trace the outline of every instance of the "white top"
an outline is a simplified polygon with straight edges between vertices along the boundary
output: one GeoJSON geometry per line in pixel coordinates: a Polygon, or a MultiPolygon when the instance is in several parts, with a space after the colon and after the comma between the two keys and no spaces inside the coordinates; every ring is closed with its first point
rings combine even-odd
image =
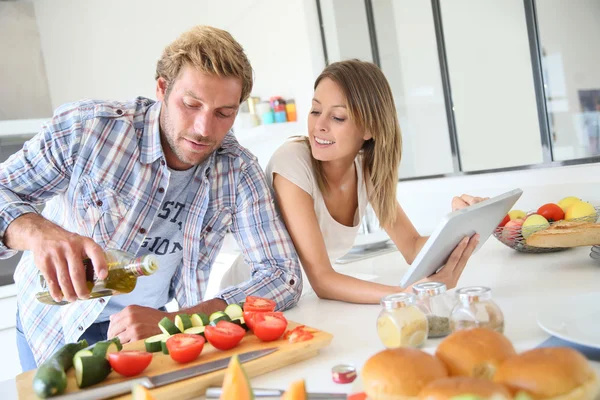
{"type": "Polygon", "coordinates": [[[267,178],[272,187],[273,183],[273,175],[276,173],[293,183],[312,197],[314,202],[314,209],[321,231],[323,235],[329,258],[333,264],[335,260],[346,254],[352,247],[355,241],[361,221],[364,215],[368,202],[367,191],[363,176],[362,161],[360,155],[354,162],[357,174],[358,208],[354,218],[353,226],[346,226],[336,221],[330,214],[318,185],[317,179],[311,161],[312,156],[309,146],[303,141],[292,137],[274,153],[266,169],[267,178]]]}
{"type": "MultiPolygon", "coordinates": [[[[308,193],[313,198],[314,208],[321,232],[322,232],[328,255],[332,265],[334,266],[335,260],[345,255],[353,246],[368,203],[367,189],[364,181],[361,156],[356,158],[355,163],[357,174],[358,209],[355,214],[353,226],[346,226],[336,221],[330,214],[318,185],[315,173],[312,166],[310,149],[305,142],[296,138],[290,138],[275,151],[266,168],[267,179],[272,188],[273,182],[273,174],[277,173],[308,193]]],[[[239,255],[231,267],[224,275],[220,284],[220,289],[238,284],[250,278],[250,267],[245,264],[243,256],[239,255]]],[[[304,270],[302,270],[303,286],[303,296],[313,291],[304,270]]]]}

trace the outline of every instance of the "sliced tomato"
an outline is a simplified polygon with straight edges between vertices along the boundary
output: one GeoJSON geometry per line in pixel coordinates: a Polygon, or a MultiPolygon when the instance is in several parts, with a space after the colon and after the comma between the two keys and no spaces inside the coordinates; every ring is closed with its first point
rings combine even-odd
{"type": "Polygon", "coordinates": [[[284,335],[283,338],[288,340],[291,343],[295,343],[310,340],[314,338],[313,331],[310,330],[303,325],[298,326],[292,330],[288,330],[284,335]]]}
{"type": "Polygon", "coordinates": [[[247,296],[244,305],[243,311],[254,312],[272,312],[275,310],[276,304],[273,300],[252,296],[247,296]]]}
{"type": "Polygon", "coordinates": [[[206,326],[205,331],[205,337],[212,346],[220,350],[228,350],[236,346],[242,339],[245,335],[245,330],[238,325],[227,321],[220,321],[214,326],[206,326]]]}
{"type": "Polygon", "coordinates": [[[253,321],[253,332],[261,341],[271,341],[279,339],[285,331],[288,325],[288,321],[281,312],[271,312],[269,313],[255,313],[253,321]]]}
{"type": "Polygon", "coordinates": [[[108,354],[108,360],[112,368],[118,373],[124,376],[129,377],[137,375],[144,371],[148,367],[152,360],[152,353],[141,351],[128,350],[130,351],[121,351],[108,354]]]}
{"type": "Polygon", "coordinates": [[[251,331],[255,330],[254,329],[254,320],[255,316],[257,313],[256,312],[252,312],[244,311],[243,313],[243,317],[246,324],[251,331]]]}
{"type": "Polygon", "coordinates": [[[205,340],[201,335],[179,333],[181,334],[176,334],[167,339],[166,344],[170,357],[175,361],[179,363],[186,363],[195,360],[201,353],[205,344],[205,340]]]}

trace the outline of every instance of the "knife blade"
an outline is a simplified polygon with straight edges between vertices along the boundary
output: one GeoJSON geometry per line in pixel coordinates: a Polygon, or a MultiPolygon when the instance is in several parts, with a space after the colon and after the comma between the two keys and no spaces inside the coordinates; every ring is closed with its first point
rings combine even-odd
{"type": "MultiPolygon", "coordinates": [[[[308,400],[336,400],[338,399],[343,400],[347,399],[347,394],[343,393],[307,393],[308,400]]],[[[274,389],[264,389],[254,388],[252,390],[255,398],[280,398],[284,394],[284,390],[274,389]]],[[[212,399],[219,399],[222,392],[222,388],[218,387],[212,387],[208,388],[205,395],[207,400],[212,399]]]]}
{"type": "MultiPolygon", "coordinates": [[[[171,383],[205,374],[226,368],[228,366],[231,356],[213,361],[150,377],[146,376],[117,383],[83,390],[65,395],[53,397],[53,399],[64,400],[104,399],[124,394],[130,393],[133,385],[140,384],[150,389],[166,385],[171,383]]],[[[272,348],[242,353],[237,356],[241,364],[270,354],[278,350],[278,348],[272,348]]]]}

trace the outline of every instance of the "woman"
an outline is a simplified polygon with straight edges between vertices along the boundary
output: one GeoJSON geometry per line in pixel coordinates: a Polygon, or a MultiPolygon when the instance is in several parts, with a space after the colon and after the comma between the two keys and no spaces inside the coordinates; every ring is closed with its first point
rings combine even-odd
{"type": "MultiPolygon", "coordinates": [[[[351,249],[358,233],[359,224],[370,202],[380,223],[408,263],[412,262],[428,238],[419,235],[397,201],[396,192],[401,151],[401,135],[392,93],[386,78],[378,67],[371,63],[353,60],[330,64],[316,80],[311,110],[308,119],[308,137],[291,138],[274,153],[267,167],[267,177],[272,183],[279,209],[296,248],[308,282],[304,281],[305,290],[309,283],[319,297],[355,303],[378,303],[383,296],[411,289],[365,281],[336,272],[331,264],[351,249]]],[[[477,245],[479,239],[477,235],[471,238],[466,238],[457,246],[445,267],[438,273],[426,279],[445,283],[450,288],[455,287],[468,259],[477,245]]],[[[483,199],[465,195],[453,199],[453,209],[462,208],[483,199]]]]}

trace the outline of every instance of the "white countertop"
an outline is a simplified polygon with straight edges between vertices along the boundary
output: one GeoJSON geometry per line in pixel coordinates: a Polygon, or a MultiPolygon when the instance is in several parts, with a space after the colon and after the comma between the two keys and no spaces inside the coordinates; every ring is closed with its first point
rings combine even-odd
{"type": "MultiPolygon", "coordinates": [[[[600,264],[589,257],[590,247],[571,249],[563,252],[546,254],[529,254],[517,253],[490,237],[481,250],[472,257],[457,287],[479,285],[491,287],[494,299],[501,308],[505,317],[505,333],[519,351],[535,347],[549,337],[536,323],[536,311],[550,302],[557,301],[561,296],[600,291],[600,264]]],[[[285,313],[288,319],[332,333],[334,338],[331,344],[322,350],[318,356],[252,379],[252,386],[256,388],[275,388],[286,389],[293,380],[305,378],[308,391],[351,393],[352,384],[340,385],[331,380],[331,367],[340,363],[351,363],[359,370],[367,359],[384,348],[378,338],[376,331],[376,319],[381,309],[379,305],[358,305],[318,299],[313,293],[302,298],[298,306],[285,313]]],[[[398,251],[337,267],[342,272],[385,283],[398,282],[408,267],[398,251]]],[[[434,352],[441,339],[427,340],[425,351],[434,352]]],[[[14,390],[14,379],[0,383],[0,389],[14,390]]],[[[600,374],[600,363],[593,362],[593,366],[600,374]]]]}
{"type": "MultiPolygon", "coordinates": [[[[501,307],[505,317],[505,333],[519,352],[535,347],[550,337],[537,325],[536,318],[537,310],[562,296],[596,291],[600,291],[600,264],[589,257],[590,247],[578,248],[556,253],[544,254],[524,254],[511,250],[491,236],[481,250],[472,257],[457,287],[480,285],[491,287],[494,301],[501,307]]],[[[302,378],[306,379],[307,389],[314,392],[351,392],[352,384],[341,385],[333,382],[331,376],[331,367],[340,363],[351,363],[359,370],[367,359],[384,348],[376,334],[376,319],[381,309],[380,305],[357,305],[319,299],[312,294],[301,299],[299,305],[285,314],[290,319],[332,333],[334,338],[330,346],[326,348],[316,357],[252,379],[252,386],[256,388],[275,388],[286,389],[292,381],[302,378]]],[[[358,262],[336,267],[339,271],[355,275],[374,276],[376,281],[389,283],[398,282],[408,266],[398,251],[358,262]]],[[[429,339],[423,350],[433,353],[442,339],[429,339]]],[[[600,374],[600,363],[592,362],[594,367],[600,374]]]]}

